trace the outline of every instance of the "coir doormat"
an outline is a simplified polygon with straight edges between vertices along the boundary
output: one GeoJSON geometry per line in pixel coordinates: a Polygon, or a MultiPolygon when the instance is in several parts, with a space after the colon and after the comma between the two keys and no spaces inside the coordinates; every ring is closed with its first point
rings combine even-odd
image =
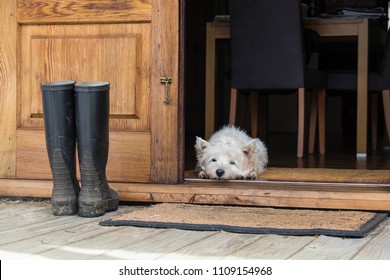
{"type": "Polygon", "coordinates": [[[366,235],[387,218],[388,214],[358,211],[340,211],[268,208],[256,207],[228,206],[219,206],[167,203],[162,203],[147,207],[141,210],[121,214],[114,218],[100,222],[101,226],[129,226],[159,228],[172,228],[185,230],[206,231],[222,231],[238,233],[257,234],[302,235],[323,235],[345,237],[353,237],[358,238],[366,235]]]}
{"type": "MultiPolygon", "coordinates": [[[[321,168],[288,168],[268,167],[264,173],[258,175],[257,180],[274,181],[312,182],[323,182],[346,183],[377,183],[382,184],[390,183],[390,170],[378,170],[356,169],[343,169],[321,168]]],[[[197,176],[196,171],[193,170],[185,172],[185,178],[196,178],[197,176]]]]}
{"type": "Polygon", "coordinates": [[[390,170],[378,170],[356,169],[342,169],[320,168],[268,168],[264,173],[259,175],[257,179],[261,180],[282,181],[292,181],[315,182],[329,182],[352,183],[390,183],[390,170]]]}

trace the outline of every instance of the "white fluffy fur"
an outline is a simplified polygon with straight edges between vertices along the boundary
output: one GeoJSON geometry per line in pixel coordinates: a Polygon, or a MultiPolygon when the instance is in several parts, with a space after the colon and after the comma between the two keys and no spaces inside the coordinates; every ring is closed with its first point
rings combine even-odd
{"type": "Polygon", "coordinates": [[[197,170],[199,178],[205,178],[225,180],[242,179],[256,179],[256,176],[264,171],[268,162],[267,150],[264,144],[257,138],[250,138],[244,131],[232,126],[225,126],[220,130],[213,134],[208,141],[196,136],[195,146],[197,161],[197,170]]]}

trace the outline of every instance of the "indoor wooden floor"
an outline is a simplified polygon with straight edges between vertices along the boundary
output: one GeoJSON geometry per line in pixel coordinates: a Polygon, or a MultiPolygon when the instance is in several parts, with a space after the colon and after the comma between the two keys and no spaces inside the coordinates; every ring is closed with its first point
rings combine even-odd
{"type": "MultiPolygon", "coordinates": [[[[97,225],[100,221],[111,217],[117,213],[110,213],[98,218],[81,218],[77,216],[57,217],[52,215],[49,201],[15,201],[0,199],[0,259],[40,259],[75,260],[90,259],[113,260],[154,260],[158,259],[173,260],[191,260],[216,259],[229,260],[252,259],[283,260],[287,259],[298,260],[348,260],[352,259],[375,260],[390,260],[390,220],[386,221],[364,238],[355,239],[321,236],[293,236],[238,234],[223,232],[189,231],[170,229],[159,229],[128,227],[105,227],[97,225]]],[[[118,212],[135,210],[146,206],[140,205],[121,205],[118,212]]]]}
{"type": "Polygon", "coordinates": [[[268,147],[270,161],[269,164],[270,167],[295,167],[318,168],[361,169],[390,169],[390,150],[387,145],[380,142],[376,151],[375,151],[370,148],[368,149],[366,158],[357,158],[355,152],[356,151],[355,138],[344,137],[341,135],[332,135],[327,137],[326,155],[320,156],[316,154],[312,155],[306,154],[303,159],[296,159],[296,142],[295,135],[289,135],[283,134],[281,135],[271,135],[269,140],[268,147]]]}

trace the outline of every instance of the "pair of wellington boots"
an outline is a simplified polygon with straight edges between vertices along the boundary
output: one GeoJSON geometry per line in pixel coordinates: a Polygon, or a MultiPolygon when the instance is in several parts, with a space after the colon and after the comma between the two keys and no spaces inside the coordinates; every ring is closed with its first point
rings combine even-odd
{"type": "Polygon", "coordinates": [[[109,187],[106,177],[106,166],[108,157],[109,141],[109,82],[83,82],[79,83],[69,80],[41,84],[43,105],[46,141],[48,155],[53,178],[53,188],[51,202],[54,215],[73,215],[77,214],[82,217],[95,217],[103,215],[107,212],[118,210],[119,197],[117,193],[109,187]],[[76,142],[77,145],[81,179],[81,187],[80,189],[76,174],[76,142]]]}

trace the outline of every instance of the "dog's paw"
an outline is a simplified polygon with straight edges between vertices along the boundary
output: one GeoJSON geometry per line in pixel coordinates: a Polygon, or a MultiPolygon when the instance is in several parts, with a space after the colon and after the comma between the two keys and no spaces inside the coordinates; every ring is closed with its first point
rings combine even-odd
{"type": "Polygon", "coordinates": [[[248,173],[245,177],[246,180],[255,180],[257,177],[257,173],[254,171],[252,171],[248,173]]]}
{"type": "Polygon", "coordinates": [[[208,179],[208,177],[205,171],[201,171],[198,173],[198,177],[202,179],[208,179]]]}

